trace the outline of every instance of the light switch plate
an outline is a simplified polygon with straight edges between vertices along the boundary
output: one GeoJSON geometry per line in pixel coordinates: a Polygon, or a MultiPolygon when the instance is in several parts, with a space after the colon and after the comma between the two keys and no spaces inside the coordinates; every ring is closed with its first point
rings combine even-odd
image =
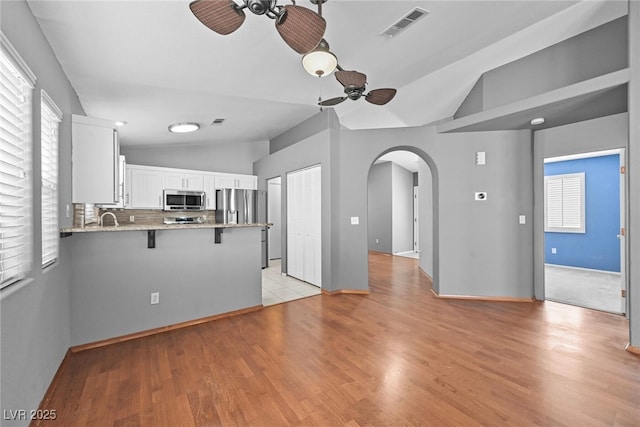
{"type": "Polygon", "coordinates": [[[359,217],[355,216],[356,217],[351,217],[351,225],[358,225],[359,223],[359,217]]]}
{"type": "Polygon", "coordinates": [[[475,153],[475,164],[479,166],[481,165],[485,165],[486,163],[486,152],[482,151],[480,151],[475,153]]]}
{"type": "Polygon", "coordinates": [[[526,216],[524,215],[520,215],[519,218],[519,224],[524,225],[522,224],[526,224],[526,216]]]}

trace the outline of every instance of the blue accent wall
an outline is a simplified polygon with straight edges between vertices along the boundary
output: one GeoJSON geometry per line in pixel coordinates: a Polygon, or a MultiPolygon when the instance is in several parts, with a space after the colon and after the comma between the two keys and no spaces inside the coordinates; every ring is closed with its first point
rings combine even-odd
{"type": "Polygon", "coordinates": [[[549,163],[544,163],[544,176],[585,172],[585,205],[586,233],[567,233],[545,232],[545,263],[616,272],[620,272],[620,242],[617,236],[620,230],[620,193],[619,154],[549,163]],[[557,254],[552,254],[552,248],[556,248],[557,254]]]}

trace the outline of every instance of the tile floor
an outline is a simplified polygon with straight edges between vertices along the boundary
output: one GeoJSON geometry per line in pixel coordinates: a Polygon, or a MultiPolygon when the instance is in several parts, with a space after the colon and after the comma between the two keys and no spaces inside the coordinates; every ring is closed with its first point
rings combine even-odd
{"type": "Polygon", "coordinates": [[[269,306],[321,294],[321,288],[285,275],[281,274],[281,260],[269,260],[269,267],[262,270],[262,294],[263,306],[269,306]]]}
{"type": "Polygon", "coordinates": [[[613,313],[622,313],[621,282],[620,274],[601,271],[577,269],[545,264],[545,299],[613,313]]]}

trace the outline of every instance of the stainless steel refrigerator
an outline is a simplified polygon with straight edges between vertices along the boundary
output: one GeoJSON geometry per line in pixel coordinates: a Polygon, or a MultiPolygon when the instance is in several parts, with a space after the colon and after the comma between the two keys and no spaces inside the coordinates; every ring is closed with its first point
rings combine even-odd
{"type": "Polygon", "coordinates": [[[216,191],[216,222],[227,224],[252,224],[256,223],[256,190],[234,189],[220,189],[216,191]]]}
{"type": "MultiPolygon", "coordinates": [[[[216,191],[216,222],[226,224],[244,224],[267,223],[267,214],[266,191],[260,190],[228,189],[220,189],[216,191]]],[[[268,267],[268,236],[267,227],[262,227],[261,232],[261,260],[262,268],[268,267]]]]}

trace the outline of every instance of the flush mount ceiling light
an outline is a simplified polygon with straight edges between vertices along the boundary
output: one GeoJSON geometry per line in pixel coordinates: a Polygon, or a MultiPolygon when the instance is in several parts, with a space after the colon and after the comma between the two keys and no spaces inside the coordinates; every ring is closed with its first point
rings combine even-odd
{"type": "Polygon", "coordinates": [[[173,124],[168,127],[168,130],[173,133],[186,133],[193,132],[197,131],[200,127],[198,123],[183,122],[185,123],[177,123],[173,124]]]}
{"type": "Polygon", "coordinates": [[[128,123],[125,121],[116,121],[115,124],[117,127],[121,127],[126,125],[128,123]]]}
{"type": "Polygon", "coordinates": [[[533,125],[539,125],[544,123],[545,121],[545,119],[541,117],[537,118],[535,118],[531,120],[530,124],[533,125]]]}
{"type": "Polygon", "coordinates": [[[335,70],[338,64],[337,56],[330,51],[329,45],[325,39],[322,39],[319,45],[313,50],[303,56],[302,63],[305,70],[310,74],[318,77],[322,77],[331,73],[335,70]]]}
{"type": "MultiPolygon", "coordinates": [[[[238,5],[232,0],[197,0],[189,4],[191,11],[200,22],[213,31],[222,35],[230,34],[239,28],[245,20],[244,8],[257,15],[265,15],[275,21],[275,25],[278,32],[287,45],[300,54],[304,54],[313,50],[320,42],[323,37],[326,27],[326,21],[317,13],[307,8],[295,5],[295,1],[290,5],[281,6],[277,4],[277,0],[242,0],[242,5],[238,5]]],[[[313,4],[316,0],[311,0],[313,4]]]]}

